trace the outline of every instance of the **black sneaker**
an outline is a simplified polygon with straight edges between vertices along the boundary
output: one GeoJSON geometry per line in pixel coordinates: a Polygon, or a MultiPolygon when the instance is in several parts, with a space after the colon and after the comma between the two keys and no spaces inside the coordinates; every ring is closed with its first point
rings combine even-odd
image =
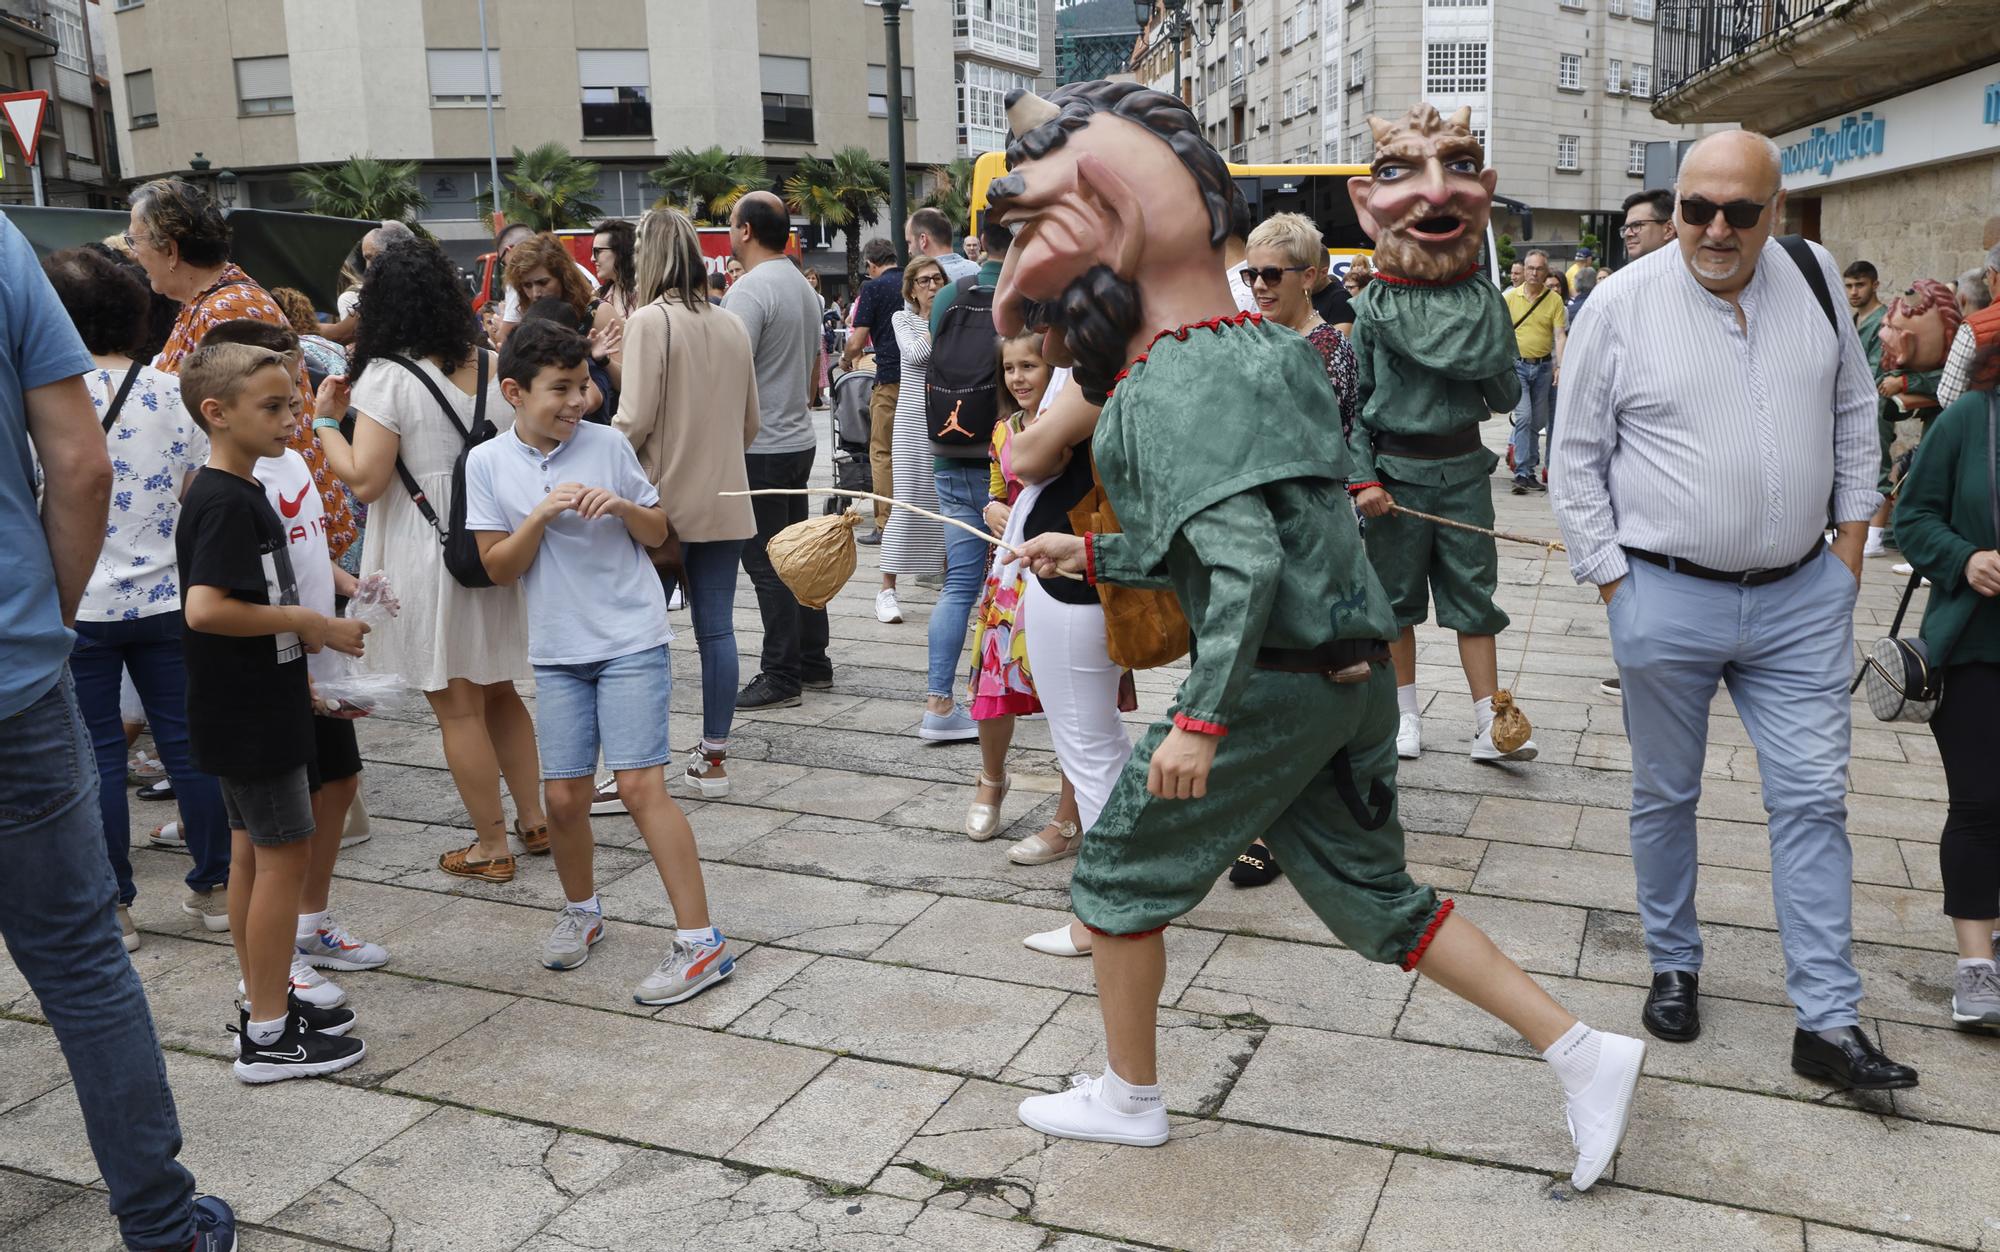
{"type": "Polygon", "coordinates": [[[232,1209],[227,1203],[215,1196],[196,1196],[192,1206],[196,1233],[191,1252],[237,1252],[237,1221],[232,1209]]]}
{"type": "Polygon", "coordinates": [[[781,687],[768,675],[760,673],[740,693],[736,704],[739,709],[770,709],[796,707],[803,703],[798,689],[787,691],[781,687]]]}
{"type": "Polygon", "coordinates": [[[1512,495],[1519,496],[1527,495],[1529,489],[1525,480],[1517,477],[1514,480],[1510,490],[1512,495]]]}
{"type": "Polygon", "coordinates": [[[834,684],[834,679],[830,669],[825,675],[807,675],[802,678],[802,687],[807,690],[822,691],[832,691],[834,684]]]}
{"type": "Polygon", "coordinates": [[[254,1043],[248,1034],[248,1013],[240,1013],[238,1055],[233,1066],[236,1079],[247,1084],[264,1084],[296,1078],[326,1076],[343,1070],[359,1062],[366,1053],[365,1043],[356,1038],[319,1033],[307,1028],[303,1016],[295,1011],[288,1015],[287,1024],[278,1039],[263,1045],[254,1043]]]}
{"type": "Polygon", "coordinates": [[[1243,854],[1239,855],[1228,876],[1231,883],[1238,886],[1251,887],[1267,885],[1276,879],[1282,872],[1269,849],[1260,841],[1254,841],[1243,854]]]}
{"type": "MultiPolygon", "coordinates": [[[[301,999],[294,993],[288,992],[288,1011],[302,1022],[304,1029],[310,1032],[337,1037],[346,1036],[357,1022],[357,1016],[352,1009],[344,1007],[319,1007],[301,999]]],[[[227,1029],[236,1037],[237,1053],[241,1055],[242,1041],[247,1035],[247,1015],[239,1005],[239,1025],[227,1029]]]]}

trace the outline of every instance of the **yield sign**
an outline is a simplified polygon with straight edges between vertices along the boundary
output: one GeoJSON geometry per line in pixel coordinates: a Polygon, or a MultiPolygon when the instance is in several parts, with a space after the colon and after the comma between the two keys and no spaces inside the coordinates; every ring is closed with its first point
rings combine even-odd
{"type": "Polygon", "coordinates": [[[48,103],[48,94],[42,90],[0,94],[0,110],[13,133],[25,160],[33,164],[42,126],[48,103]]]}

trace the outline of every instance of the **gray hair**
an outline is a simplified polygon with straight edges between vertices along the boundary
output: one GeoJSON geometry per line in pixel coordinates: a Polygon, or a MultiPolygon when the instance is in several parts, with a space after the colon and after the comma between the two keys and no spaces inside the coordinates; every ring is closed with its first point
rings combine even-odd
{"type": "Polygon", "coordinates": [[[1593,290],[1597,282],[1597,272],[1595,268],[1585,265],[1577,274],[1574,285],[1576,295],[1593,290]]]}
{"type": "Polygon", "coordinates": [[[1957,280],[1957,292],[1964,312],[1969,313],[1986,308],[1992,303],[1992,293],[1981,268],[1975,267],[1964,272],[1957,280]]]}
{"type": "Polygon", "coordinates": [[[1545,264],[1549,262],[1550,258],[1546,251],[1536,248],[1523,253],[1521,259],[1524,265],[1531,258],[1539,256],[1545,264]]]}
{"type": "Polygon", "coordinates": [[[414,231],[404,222],[396,220],[382,220],[379,225],[366,233],[363,242],[372,244],[378,254],[396,244],[408,242],[416,242],[418,238],[414,231]]]}

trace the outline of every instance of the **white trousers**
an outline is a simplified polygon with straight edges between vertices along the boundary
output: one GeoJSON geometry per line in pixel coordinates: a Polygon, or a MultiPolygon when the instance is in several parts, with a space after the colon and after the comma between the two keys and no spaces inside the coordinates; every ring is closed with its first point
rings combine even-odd
{"type": "Polygon", "coordinates": [[[1082,827],[1086,832],[1095,824],[1133,748],[1117,706],[1121,669],[1108,657],[1104,612],[1098,604],[1072,605],[1051,597],[1031,575],[1026,581],[1024,626],[1028,658],[1036,692],[1043,706],[1059,764],[1075,791],[1082,827]]]}

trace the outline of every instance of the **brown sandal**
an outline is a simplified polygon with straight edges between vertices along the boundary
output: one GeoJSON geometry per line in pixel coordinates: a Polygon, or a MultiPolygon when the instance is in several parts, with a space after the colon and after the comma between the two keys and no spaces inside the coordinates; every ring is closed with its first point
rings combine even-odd
{"type": "Polygon", "coordinates": [[[530,828],[524,827],[518,817],[514,823],[514,833],[520,839],[525,854],[538,856],[548,854],[551,849],[549,830],[546,823],[530,828]]]}
{"type": "Polygon", "coordinates": [[[502,884],[511,882],[515,875],[515,858],[511,855],[484,860],[472,858],[478,849],[477,841],[465,848],[448,851],[440,856],[437,866],[444,872],[452,876],[502,884]]]}

